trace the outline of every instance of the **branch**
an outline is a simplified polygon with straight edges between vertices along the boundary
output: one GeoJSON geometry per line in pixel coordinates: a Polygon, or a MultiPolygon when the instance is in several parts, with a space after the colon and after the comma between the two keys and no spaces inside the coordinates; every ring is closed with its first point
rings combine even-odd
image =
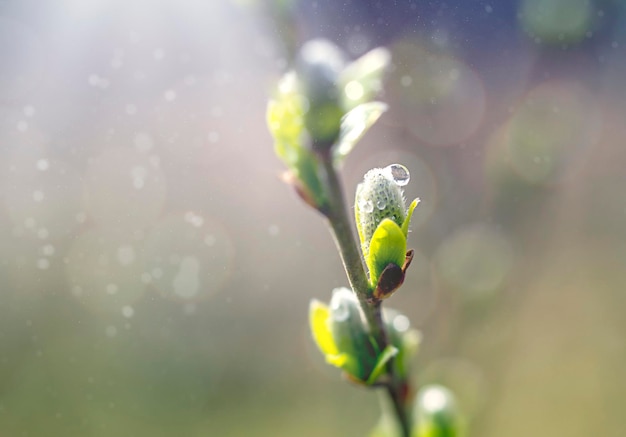
{"type": "MultiPolygon", "coordinates": [[[[366,270],[345,207],[345,198],[338,174],[330,154],[319,154],[326,178],[328,200],[327,207],[323,212],[327,219],[351,286],[358,298],[372,335],[380,351],[384,350],[389,344],[382,317],[381,300],[369,297],[369,285],[366,270]]],[[[411,437],[411,422],[406,410],[407,381],[403,381],[396,375],[390,362],[387,368],[390,379],[386,386],[388,394],[392,402],[396,416],[402,430],[402,437],[411,437]]]]}

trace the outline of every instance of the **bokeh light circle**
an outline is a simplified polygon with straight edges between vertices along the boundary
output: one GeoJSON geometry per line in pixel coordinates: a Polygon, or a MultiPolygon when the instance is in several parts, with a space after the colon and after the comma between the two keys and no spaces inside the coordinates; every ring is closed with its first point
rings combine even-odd
{"type": "Polygon", "coordinates": [[[412,134],[427,144],[441,146],[458,144],[464,141],[477,130],[483,118],[485,107],[485,93],[482,81],[478,74],[461,60],[449,55],[430,52],[418,44],[404,41],[393,48],[395,68],[389,79],[388,86],[394,102],[392,109],[403,122],[412,134]]]}
{"type": "Polygon", "coordinates": [[[539,43],[544,42],[555,44],[573,43],[584,39],[592,24],[592,2],[588,0],[523,0],[520,5],[519,19],[526,32],[539,43]]]}
{"type": "Polygon", "coordinates": [[[235,252],[232,240],[225,227],[216,220],[191,212],[180,215],[169,215],[152,228],[146,240],[144,257],[146,269],[142,276],[143,281],[152,285],[164,296],[183,301],[204,299],[217,293],[229,278],[232,272],[235,252]]]}
{"type": "Polygon", "coordinates": [[[435,268],[439,278],[446,284],[466,297],[471,299],[489,297],[503,286],[513,267],[514,255],[513,250],[508,240],[499,232],[485,224],[474,224],[459,230],[446,239],[439,247],[435,259],[435,268]]]}
{"type": "Polygon", "coordinates": [[[573,82],[553,82],[544,83],[531,90],[516,110],[508,123],[506,139],[506,152],[511,168],[527,183],[538,184],[552,180],[561,174],[565,166],[576,153],[592,144],[598,137],[600,118],[592,96],[579,85],[573,82]]]}

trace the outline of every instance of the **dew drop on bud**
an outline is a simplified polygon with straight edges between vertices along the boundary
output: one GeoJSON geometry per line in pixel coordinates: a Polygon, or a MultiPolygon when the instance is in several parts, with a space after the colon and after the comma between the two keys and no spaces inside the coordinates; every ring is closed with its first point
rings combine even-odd
{"type": "Polygon", "coordinates": [[[393,180],[398,186],[404,186],[408,184],[410,180],[410,174],[407,168],[400,164],[391,164],[384,169],[387,173],[393,180]]]}
{"type": "Polygon", "coordinates": [[[382,211],[383,210],[386,208],[387,204],[386,199],[378,199],[376,203],[377,208],[382,211]]]}
{"type": "Polygon", "coordinates": [[[362,211],[366,213],[369,213],[373,212],[374,206],[371,200],[361,197],[358,202],[358,206],[362,211]]]}
{"type": "Polygon", "coordinates": [[[349,310],[347,307],[347,303],[339,301],[335,301],[331,303],[331,308],[332,312],[331,312],[333,320],[338,322],[342,322],[347,320],[349,316],[349,310]]]}
{"type": "Polygon", "coordinates": [[[373,204],[371,200],[365,200],[367,201],[363,202],[363,211],[367,213],[371,213],[372,212],[374,208],[373,204]]]}

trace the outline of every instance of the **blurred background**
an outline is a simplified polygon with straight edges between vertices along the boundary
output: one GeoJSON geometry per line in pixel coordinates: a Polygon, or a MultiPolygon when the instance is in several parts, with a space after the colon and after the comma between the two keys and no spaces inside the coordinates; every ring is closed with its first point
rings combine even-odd
{"type": "Polygon", "coordinates": [[[0,436],[365,436],[376,423],[380,409],[376,395],[343,382],[337,370],[326,365],[308,334],[307,309],[310,298],[328,300],[332,289],[347,283],[326,224],[280,181],[281,167],[265,125],[265,107],[277,80],[288,68],[298,48],[310,38],[325,37],[343,48],[352,59],[381,44],[393,53],[381,98],[391,106],[347,160],[343,173],[348,199],[367,169],[400,162],[412,171],[407,198],[421,197],[408,242],[417,252],[403,288],[388,303],[406,313],[425,338],[414,369],[420,383],[441,382],[456,392],[469,424],[469,436],[626,436],[626,348],[623,341],[626,330],[626,3],[620,0],[401,1],[263,0],[5,0],[0,3],[0,436]]]}

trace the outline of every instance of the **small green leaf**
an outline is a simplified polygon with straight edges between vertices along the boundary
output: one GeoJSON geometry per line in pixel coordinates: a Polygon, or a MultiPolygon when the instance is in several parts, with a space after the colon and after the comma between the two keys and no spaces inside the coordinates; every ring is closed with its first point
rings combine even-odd
{"type": "Polygon", "coordinates": [[[343,116],[341,123],[341,127],[337,145],[334,150],[334,158],[336,163],[341,164],[346,157],[351,151],[355,145],[378,119],[387,109],[387,104],[380,102],[369,102],[356,106],[343,116]]]}
{"type": "Polygon", "coordinates": [[[314,339],[318,347],[325,356],[336,356],[340,354],[332,335],[329,322],[330,314],[330,310],[327,305],[317,300],[312,300],[309,309],[309,316],[310,328],[314,339]]]}
{"type": "Polygon", "coordinates": [[[297,156],[297,150],[303,148],[303,138],[305,134],[304,123],[304,115],[306,111],[306,100],[299,91],[299,86],[297,78],[293,72],[285,74],[279,83],[277,95],[268,104],[266,117],[269,129],[276,142],[281,144],[276,144],[276,154],[289,166],[293,164],[297,156]]]}
{"type": "Polygon", "coordinates": [[[406,217],[403,223],[402,224],[402,231],[405,236],[405,238],[408,238],[408,232],[410,223],[413,213],[413,212],[416,207],[420,202],[420,198],[415,198],[411,203],[407,211],[406,217]]]}
{"type": "Polygon", "coordinates": [[[269,129],[275,140],[275,153],[283,161],[297,181],[301,192],[305,192],[309,204],[318,209],[323,208],[326,202],[326,196],[319,177],[319,161],[316,155],[306,145],[309,141],[309,134],[305,127],[305,120],[308,109],[308,101],[301,93],[299,80],[295,73],[291,72],[284,75],[279,84],[275,98],[269,102],[267,109],[267,122],[269,129]]]}
{"type": "Polygon", "coordinates": [[[309,149],[301,149],[299,152],[299,158],[292,169],[298,179],[302,181],[314,198],[317,207],[320,207],[324,205],[326,200],[326,196],[318,173],[320,165],[316,156],[309,149]]]}
{"type": "Polygon", "coordinates": [[[377,227],[371,239],[366,263],[370,273],[370,285],[375,288],[382,271],[391,263],[402,268],[406,255],[406,238],[400,227],[390,219],[384,219],[377,227]]]}
{"type": "Polygon", "coordinates": [[[398,354],[398,349],[392,345],[388,345],[384,350],[379,356],[377,361],[371,373],[366,382],[369,385],[375,383],[378,378],[385,372],[385,366],[392,358],[398,354]]]}
{"type": "Polygon", "coordinates": [[[385,48],[379,47],[368,52],[347,66],[341,73],[339,82],[343,88],[343,105],[346,110],[350,110],[360,104],[368,101],[382,89],[382,76],[391,59],[389,51],[385,48]]]}

